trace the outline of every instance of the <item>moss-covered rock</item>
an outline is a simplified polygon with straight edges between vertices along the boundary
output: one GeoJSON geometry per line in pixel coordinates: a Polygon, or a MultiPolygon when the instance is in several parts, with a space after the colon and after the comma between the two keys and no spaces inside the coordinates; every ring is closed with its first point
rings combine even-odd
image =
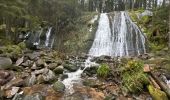
{"type": "Polygon", "coordinates": [[[162,91],[153,87],[154,86],[150,85],[148,87],[149,92],[151,95],[153,99],[154,100],[168,100],[168,98],[165,92],[162,91]]]}

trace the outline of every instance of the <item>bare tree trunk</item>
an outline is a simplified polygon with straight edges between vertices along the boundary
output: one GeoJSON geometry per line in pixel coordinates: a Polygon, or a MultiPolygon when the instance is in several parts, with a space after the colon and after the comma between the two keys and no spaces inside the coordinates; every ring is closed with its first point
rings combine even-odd
{"type": "MultiPolygon", "coordinates": [[[[170,51],[170,9],[169,11],[169,34],[168,32],[169,39],[168,46],[170,51]]],[[[170,0],[169,1],[169,6],[168,9],[170,6],[170,0]]]]}

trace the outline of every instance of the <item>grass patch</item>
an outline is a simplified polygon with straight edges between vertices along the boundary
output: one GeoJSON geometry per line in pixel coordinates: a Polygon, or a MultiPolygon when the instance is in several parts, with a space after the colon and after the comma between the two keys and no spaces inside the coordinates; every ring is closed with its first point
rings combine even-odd
{"type": "Polygon", "coordinates": [[[102,65],[98,68],[97,73],[98,76],[103,78],[107,77],[110,71],[110,69],[108,65],[106,64],[100,64],[102,65]]]}
{"type": "Polygon", "coordinates": [[[136,93],[140,91],[143,91],[145,84],[146,86],[149,82],[148,83],[148,78],[146,74],[143,71],[143,66],[144,66],[143,62],[134,60],[129,60],[131,61],[128,61],[123,70],[122,75],[122,89],[128,92],[132,93],[136,93]]]}

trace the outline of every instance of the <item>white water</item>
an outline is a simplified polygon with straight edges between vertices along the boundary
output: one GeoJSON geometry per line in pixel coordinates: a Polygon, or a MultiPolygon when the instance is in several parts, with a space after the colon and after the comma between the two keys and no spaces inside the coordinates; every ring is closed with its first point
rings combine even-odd
{"type": "Polygon", "coordinates": [[[112,47],[113,45],[111,52],[112,50],[112,56],[114,57],[121,56],[119,57],[126,56],[139,55],[145,53],[146,53],[145,44],[145,37],[143,33],[140,30],[137,25],[133,22],[132,21],[127,13],[127,12],[122,11],[120,12],[115,12],[114,15],[115,13],[114,19],[112,23],[112,31],[113,35],[112,36],[112,40],[111,40],[113,44],[112,47]]]}
{"type": "Polygon", "coordinates": [[[102,13],[100,16],[98,29],[97,30],[94,41],[93,42],[91,49],[89,51],[89,55],[94,56],[108,55],[111,56],[112,52],[112,46],[111,35],[111,31],[109,21],[109,19],[106,13],[102,13]]]}
{"type": "MultiPolygon", "coordinates": [[[[138,55],[146,52],[145,45],[145,38],[141,31],[139,29],[137,25],[133,23],[127,13],[122,11],[123,12],[115,12],[114,20],[112,22],[112,31],[110,28],[110,24],[108,16],[106,13],[102,13],[100,16],[98,28],[96,32],[95,38],[91,48],[90,47],[89,54],[90,56],[94,56],[98,57],[102,55],[106,55],[115,57],[116,56],[121,56],[138,55]]],[[[95,62],[91,62],[91,57],[89,57],[85,62],[85,68],[82,70],[80,69],[75,72],[69,73],[65,73],[68,74],[68,78],[63,80],[63,84],[65,84],[66,88],[66,93],[70,94],[74,93],[74,91],[73,87],[74,83],[80,83],[81,81],[81,75],[85,69],[96,63],[95,62]]]]}
{"type": "Polygon", "coordinates": [[[45,46],[48,47],[49,45],[51,33],[52,27],[50,27],[47,32],[46,35],[45,46]]]}

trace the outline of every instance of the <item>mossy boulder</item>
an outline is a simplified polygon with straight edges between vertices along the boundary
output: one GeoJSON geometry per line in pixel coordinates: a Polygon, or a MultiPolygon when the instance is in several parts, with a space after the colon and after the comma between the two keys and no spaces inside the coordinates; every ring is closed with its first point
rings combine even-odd
{"type": "Polygon", "coordinates": [[[64,68],[72,72],[76,71],[76,69],[77,71],[79,67],[73,64],[64,64],[64,68]]]}
{"type": "Polygon", "coordinates": [[[149,92],[151,95],[153,99],[154,100],[168,100],[168,98],[165,92],[162,91],[153,87],[154,86],[150,85],[148,87],[149,92]]]}
{"type": "Polygon", "coordinates": [[[53,84],[53,89],[57,92],[64,92],[65,90],[65,86],[62,82],[58,81],[53,84]]]}
{"type": "Polygon", "coordinates": [[[10,58],[2,57],[0,57],[0,69],[7,69],[11,67],[12,66],[12,62],[10,58]]]}
{"type": "Polygon", "coordinates": [[[53,70],[55,73],[56,74],[63,74],[64,68],[63,66],[59,66],[57,67],[53,70]]]}

